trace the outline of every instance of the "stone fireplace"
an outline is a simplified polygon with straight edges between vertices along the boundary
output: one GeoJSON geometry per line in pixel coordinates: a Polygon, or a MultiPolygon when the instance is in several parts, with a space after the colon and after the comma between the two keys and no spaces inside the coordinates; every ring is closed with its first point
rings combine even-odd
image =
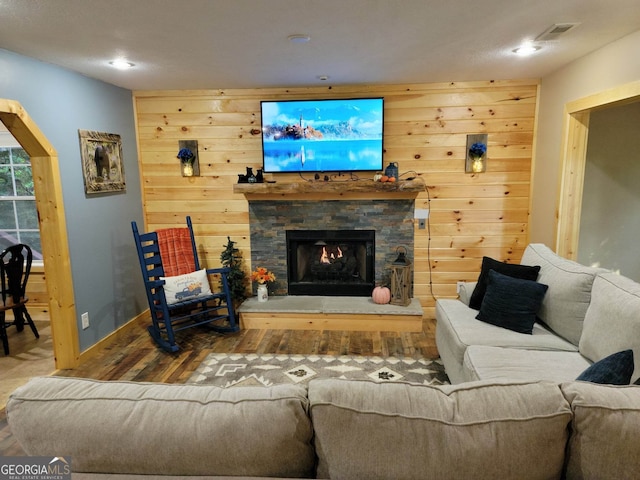
{"type": "Polygon", "coordinates": [[[397,258],[396,248],[401,245],[405,247],[409,258],[414,258],[414,199],[361,200],[357,199],[325,200],[259,200],[249,199],[249,210],[251,253],[251,269],[261,266],[272,270],[278,279],[269,288],[271,295],[332,295],[369,296],[376,283],[388,283],[391,263],[397,258]],[[322,252],[324,242],[329,264],[311,266],[322,252]],[[346,231],[347,238],[334,238],[334,232],[346,231]],[[307,238],[310,231],[322,231],[318,238],[307,238]],[[352,293],[343,293],[348,284],[354,287],[352,293]],[[297,244],[295,254],[291,249],[291,240],[297,244]],[[312,260],[300,259],[311,254],[312,260]],[[316,285],[310,286],[315,281],[316,285]]]}

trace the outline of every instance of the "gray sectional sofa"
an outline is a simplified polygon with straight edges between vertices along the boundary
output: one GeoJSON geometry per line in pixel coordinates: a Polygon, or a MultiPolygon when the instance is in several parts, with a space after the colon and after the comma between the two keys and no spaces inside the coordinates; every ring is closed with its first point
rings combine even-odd
{"type": "Polygon", "coordinates": [[[459,299],[439,299],[436,303],[436,343],[448,377],[453,384],[479,380],[535,381],[544,380],[560,383],[574,380],[592,364],[618,352],[630,349],[634,352],[636,367],[631,382],[640,376],[640,301],[640,284],[620,275],[598,268],[588,267],[560,257],[543,244],[531,244],[526,247],[520,265],[541,267],[536,281],[548,287],[537,315],[539,320],[533,326],[531,334],[521,333],[475,319],[479,312],[468,306],[476,283],[463,284],[459,299]]]}
{"type": "MultiPolygon", "coordinates": [[[[518,332],[476,319],[478,311],[467,306],[475,286],[465,285],[459,299],[437,300],[437,345],[452,385],[440,386],[341,380],[312,380],[308,386],[284,385],[222,389],[214,386],[116,382],[56,377],[35,378],[12,393],[6,408],[9,427],[28,455],[68,456],[76,479],[256,478],[405,479],[633,479],[640,473],[640,385],[613,386],[574,380],[583,372],[617,352],[633,350],[640,359],[640,285],[624,277],[562,259],[543,245],[528,245],[521,262],[535,269],[534,290],[542,302],[528,326],[515,325],[531,333],[518,332]]],[[[505,280],[491,273],[481,311],[496,298],[494,286],[505,280]]],[[[635,380],[640,371],[629,361],[629,379],[635,380]]],[[[512,308],[503,298],[496,305],[512,308]]],[[[513,297],[528,297],[519,291],[513,297]]]]}
{"type": "Polygon", "coordinates": [[[214,386],[113,382],[57,377],[37,377],[13,393],[6,408],[10,428],[28,455],[64,457],[71,465],[74,480],[94,479],[243,478],[323,478],[357,480],[494,479],[633,479],[640,469],[640,386],[613,387],[581,382],[566,383],[485,381],[443,386],[433,386],[332,379],[311,381],[308,386],[284,385],[222,389],[214,386]]]}

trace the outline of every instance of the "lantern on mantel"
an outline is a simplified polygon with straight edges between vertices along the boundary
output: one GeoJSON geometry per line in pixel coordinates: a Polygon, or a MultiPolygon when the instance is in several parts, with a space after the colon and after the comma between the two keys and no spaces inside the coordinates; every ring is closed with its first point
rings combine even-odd
{"type": "Polygon", "coordinates": [[[398,255],[395,261],[391,265],[391,304],[395,305],[408,306],[411,302],[411,298],[410,294],[411,286],[411,263],[406,255],[407,251],[404,246],[400,246],[395,250],[398,255]]]}

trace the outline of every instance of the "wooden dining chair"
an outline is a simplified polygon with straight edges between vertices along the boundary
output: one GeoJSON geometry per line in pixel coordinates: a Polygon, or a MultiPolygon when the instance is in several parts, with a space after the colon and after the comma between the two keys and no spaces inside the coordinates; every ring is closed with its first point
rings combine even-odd
{"type": "Polygon", "coordinates": [[[9,355],[9,348],[7,328],[11,326],[16,326],[17,331],[23,331],[25,322],[30,326],[36,338],[39,338],[39,333],[26,307],[28,300],[26,296],[26,287],[30,273],[33,255],[31,248],[25,244],[16,244],[8,247],[0,254],[0,274],[2,305],[0,305],[0,333],[5,355],[9,355]],[[13,321],[6,322],[6,314],[9,310],[13,311],[13,321]]]}

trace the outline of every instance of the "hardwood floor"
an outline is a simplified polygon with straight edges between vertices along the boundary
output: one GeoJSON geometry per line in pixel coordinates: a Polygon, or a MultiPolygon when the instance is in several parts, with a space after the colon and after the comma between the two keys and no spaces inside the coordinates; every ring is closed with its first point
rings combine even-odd
{"type": "MultiPolygon", "coordinates": [[[[49,317],[47,311],[41,308],[28,308],[39,333],[38,339],[27,325],[20,333],[13,325],[7,329],[10,354],[6,355],[0,349],[0,411],[4,406],[11,392],[24,383],[31,377],[42,375],[48,375],[55,371],[55,364],[49,317]]],[[[12,321],[12,313],[8,314],[8,320],[12,321]]]]}
{"type": "MultiPolygon", "coordinates": [[[[356,355],[397,356],[420,358],[437,358],[438,354],[435,344],[435,321],[425,320],[422,333],[328,331],[275,330],[243,330],[235,334],[221,335],[202,329],[191,329],[178,333],[177,341],[182,350],[174,354],[168,354],[156,347],[147,333],[144,324],[136,325],[112,344],[98,353],[75,369],[58,371],[54,374],[62,376],[91,378],[101,380],[119,380],[173,383],[184,383],[209,353],[254,353],[356,355]]],[[[0,456],[26,455],[12,436],[3,409],[0,413],[0,456]]]]}

